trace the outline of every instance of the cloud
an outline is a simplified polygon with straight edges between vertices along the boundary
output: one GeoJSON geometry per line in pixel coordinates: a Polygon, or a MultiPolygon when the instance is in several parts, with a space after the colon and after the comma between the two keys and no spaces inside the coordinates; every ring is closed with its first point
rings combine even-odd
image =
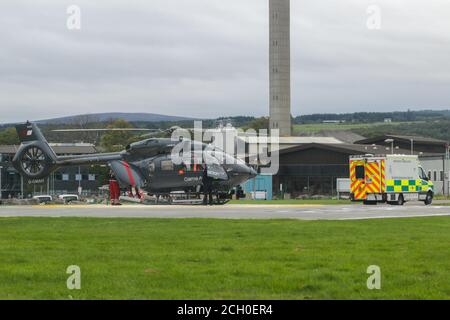
{"type": "MultiPolygon", "coordinates": [[[[267,115],[268,108],[268,0],[224,0],[80,1],[40,1],[38,6],[33,1],[5,0],[0,11],[0,102],[1,122],[46,118],[71,114],[116,111],[147,112],[200,117],[212,117],[232,115],[267,115]],[[69,31],[66,26],[67,6],[75,4],[81,8],[81,31],[69,31]]],[[[448,57],[450,53],[450,4],[444,0],[421,1],[417,0],[380,0],[376,1],[347,0],[345,4],[331,0],[292,0],[292,109],[294,115],[315,112],[377,111],[398,109],[449,108],[450,64],[448,57]],[[367,6],[377,4],[382,12],[381,30],[367,30],[367,6]]]]}

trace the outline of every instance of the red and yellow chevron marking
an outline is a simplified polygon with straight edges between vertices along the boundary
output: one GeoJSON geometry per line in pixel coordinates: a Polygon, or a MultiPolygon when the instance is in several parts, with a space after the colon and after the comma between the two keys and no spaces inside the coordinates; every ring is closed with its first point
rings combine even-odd
{"type": "Polygon", "coordinates": [[[355,168],[357,164],[357,162],[355,161],[351,161],[350,164],[350,178],[352,182],[356,180],[355,172],[355,168]]]}
{"type": "Polygon", "coordinates": [[[385,160],[381,160],[381,192],[384,193],[386,192],[386,186],[385,169],[385,160]]]}
{"type": "Polygon", "coordinates": [[[353,193],[354,195],[354,199],[358,200],[362,200],[366,199],[366,195],[367,195],[364,181],[360,180],[355,184],[355,185],[353,193]]]}
{"type": "Polygon", "coordinates": [[[355,193],[356,187],[359,181],[356,178],[356,174],[355,170],[356,166],[361,165],[363,165],[364,164],[360,161],[351,161],[350,164],[350,174],[351,188],[351,192],[354,193],[355,193]]]}
{"type": "Polygon", "coordinates": [[[350,169],[351,191],[353,195],[355,200],[365,200],[368,193],[382,193],[386,192],[385,167],[385,160],[374,160],[371,159],[367,160],[358,160],[350,161],[350,169]],[[364,166],[365,170],[365,179],[356,179],[356,166],[364,166]]]}
{"type": "Polygon", "coordinates": [[[380,163],[375,161],[376,162],[367,162],[366,165],[366,188],[367,192],[372,193],[381,193],[381,176],[380,163]]]}
{"type": "Polygon", "coordinates": [[[363,186],[364,182],[363,180],[355,180],[355,181],[351,183],[351,189],[352,193],[356,193],[361,186],[362,184],[363,186]]]}
{"type": "Polygon", "coordinates": [[[355,168],[358,166],[364,166],[365,162],[360,160],[350,161],[350,172],[351,188],[351,192],[354,196],[354,199],[358,200],[362,200],[366,199],[365,185],[365,181],[363,180],[356,179],[356,172],[355,168]]]}

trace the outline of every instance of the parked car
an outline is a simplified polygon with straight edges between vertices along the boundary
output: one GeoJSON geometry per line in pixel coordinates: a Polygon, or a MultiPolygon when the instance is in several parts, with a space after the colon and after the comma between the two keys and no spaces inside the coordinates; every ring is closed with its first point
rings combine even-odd
{"type": "Polygon", "coordinates": [[[63,194],[65,195],[60,195],[59,194],[58,199],[63,200],[65,203],[69,203],[73,201],[79,201],[79,197],[78,195],[68,194],[63,194]]]}
{"type": "Polygon", "coordinates": [[[40,203],[42,204],[42,203],[46,204],[52,202],[53,200],[53,198],[49,195],[42,195],[38,196],[34,196],[33,199],[39,200],[40,203]]]}

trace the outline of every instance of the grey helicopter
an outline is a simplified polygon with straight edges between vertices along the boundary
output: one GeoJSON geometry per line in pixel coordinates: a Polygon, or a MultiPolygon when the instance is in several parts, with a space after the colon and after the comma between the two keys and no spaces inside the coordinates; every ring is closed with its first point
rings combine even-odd
{"type": "MultiPolygon", "coordinates": [[[[130,144],[122,151],[118,152],[71,156],[57,156],[36,124],[28,122],[15,126],[17,131],[21,144],[13,160],[13,165],[19,173],[29,180],[35,180],[47,178],[51,173],[61,167],[102,164],[107,164],[122,188],[133,188],[141,190],[149,195],[160,196],[169,195],[174,192],[183,192],[190,194],[203,195],[206,203],[207,196],[209,196],[209,204],[212,204],[212,195],[217,195],[217,204],[222,204],[227,201],[235,188],[258,175],[256,170],[240,159],[227,154],[204,143],[191,141],[196,150],[202,152],[201,162],[189,161],[174,161],[172,150],[181,143],[170,138],[150,138],[130,144]],[[223,159],[229,159],[224,163],[223,159]]],[[[195,151],[190,155],[194,158],[195,151]]]]}

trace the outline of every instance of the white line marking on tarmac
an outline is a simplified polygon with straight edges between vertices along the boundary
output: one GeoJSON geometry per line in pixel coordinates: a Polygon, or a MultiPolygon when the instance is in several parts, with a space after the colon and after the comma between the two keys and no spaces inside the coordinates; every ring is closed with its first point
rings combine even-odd
{"type": "Polygon", "coordinates": [[[378,216],[362,217],[342,218],[337,218],[337,220],[360,220],[379,219],[399,218],[406,218],[425,217],[435,217],[446,216],[450,216],[450,213],[446,213],[444,214],[437,214],[417,215],[413,215],[387,216],[378,216]]]}

